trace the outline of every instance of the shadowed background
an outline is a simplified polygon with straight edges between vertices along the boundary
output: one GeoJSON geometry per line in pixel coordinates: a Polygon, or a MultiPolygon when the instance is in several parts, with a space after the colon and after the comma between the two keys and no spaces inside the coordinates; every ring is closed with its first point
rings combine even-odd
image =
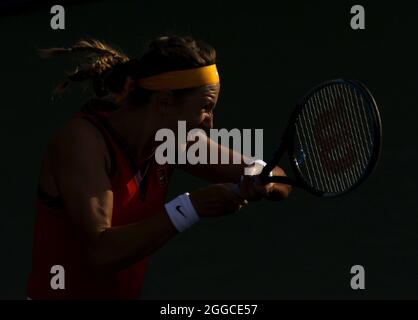
{"type": "MultiPolygon", "coordinates": [[[[382,159],[374,175],[355,192],[338,199],[318,199],[296,189],[284,203],[256,203],[236,215],[204,221],[174,239],[153,255],[143,291],[144,299],[182,298],[418,298],[418,263],[417,156],[417,48],[414,44],[418,4],[397,2],[396,9],[387,5],[366,5],[366,31],[355,31],[350,28],[350,7],[358,3],[347,1],[330,2],[284,1],[274,7],[269,0],[236,4],[215,0],[209,2],[181,1],[126,1],[64,2],[67,29],[55,31],[50,28],[50,6],[35,6],[34,1],[4,2],[0,5],[1,67],[1,105],[0,132],[2,139],[2,182],[0,212],[0,299],[23,299],[30,266],[37,178],[43,153],[53,132],[67,121],[91,93],[74,84],[62,97],[51,98],[52,89],[72,66],[65,59],[40,60],[35,49],[53,46],[69,46],[84,36],[98,38],[122,49],[130,56],[140,55],[150,40],[166,32],[186,34],[205,40],[217,49],[222,88],[215,114],[215,126],[229,128],[264,128],[265,159],[275,145],[298,98],[313,86],[325,80],[342,77],[361,80],[373,92],[381,110],[384,128],[384,142],[382,159]],[[358,263],[366,269],[366,291],[353,291],[350,286],[350,267],[358,263]]],[[[206,183],[178,171],[171,182],[169,198],[206,183]]]]}

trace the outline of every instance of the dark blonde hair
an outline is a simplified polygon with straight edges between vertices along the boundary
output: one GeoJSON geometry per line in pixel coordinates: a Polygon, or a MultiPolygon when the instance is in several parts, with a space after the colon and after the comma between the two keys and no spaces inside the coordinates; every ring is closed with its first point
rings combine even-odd
{"type": "MultiPolygon", "coordinates": [[[[66,89],[71,82],[91,80],[96,97],[102,97],[112,93],[117,93],[123,90],[127,77],[138,79],[166,72],[201,67],[214,64],[216,59],[216,52],[213,47],[206,43],[188,36],[184,37],[174,35],[170,36],[161,36],[150,42],[146,51],[140,58],[130,58],[122,52],[111,47],[102,41],[94,40],[83,40],[78,42],[70,48],[56,48],[42,49],[40,52],[43,57],[54,57],[64,55],[76,57],[81,61],[73,72],[69,73],[66,80],[58,86],[57,90],[61,92],[66,89]]],[[[127,95],[130,103],[141,104],[147,101],[151,91],[138,87],[127,95]]],[[[191,89],[174,90],[175,95],[181,95],[191,89]]]]}

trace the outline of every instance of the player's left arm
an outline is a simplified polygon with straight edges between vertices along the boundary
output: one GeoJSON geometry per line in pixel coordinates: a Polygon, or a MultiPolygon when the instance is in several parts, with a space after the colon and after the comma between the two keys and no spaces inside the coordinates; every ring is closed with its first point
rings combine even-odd
{"type": "Polygon", "coordinates": [[[236,151],[219,144],[208,137],[204,136],[200,136],[200,139],[205,139],[207,143],[207,159],[206,163],[190,164],[189,163],[182,165],[178,165],[179,168],[195,176],[214,183],[226,183],[230,182],[234,183],[238,183],[244,173],[244,168],[248,166],[244,161],[247,157],[236,151]],[[215,164],[210,163],[210,152],[217,152],[217,160],[215,164]],[[227,158],[228,159],[227,164],[221,164],[222,157],[227,158]],[[240,161],[234,164],[234,157],[240,161]]]}
{"type": "MultiPolygon", "coordinates": [[[[191,164],[179,165],[180,168],[194,176],[216,183],[225,183],[229,182],[236,183],[240,183],[241,187],[241,194],[245,199],[252,200],[258,200],[262,198],[266,198],[272,200],[280,200],[288,197],[292,186],[278,183],[270,183],[266,185],[261,185],[257,183],[250,176],[245,176],[243,180],[240,179],[245,174],[245,169],[251,161],[244,155],[236,151],[221,145],[207,137],[201,137],[207,140],[207,152],[208,158],[206,164],[191,164]],[[218,153],[217,164],[210,164],[210,156],[211,149],[213,153],[216,149],[218,153]],[[229,159],[228,164],[221,164],[222,154],[229,159]],[[234,164],[233,158],[240,159],[240,163],[234,164]]],[[[286,176],[285,172],[279,167],[275,167],[272,171],[272,175],[277,176],[286,176]]]]}

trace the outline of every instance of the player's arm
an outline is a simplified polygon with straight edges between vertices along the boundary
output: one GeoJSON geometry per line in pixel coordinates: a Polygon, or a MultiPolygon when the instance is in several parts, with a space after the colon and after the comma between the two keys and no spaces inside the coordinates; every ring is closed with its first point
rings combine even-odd
{"type": "MultiPolygon", "coordinates": [[[[179,168],[197,177],[213,182],[228,182],[237,183],[241,182],[241,195],[249,200],[258,200],[262,198],[266,198],[272,200],[280,200],[287,197],[290,193],[291,189],[290,185],[275,183],[270,183],[266,185],[260,185],[248,177],[243,180],[240,178],[245,174],[244,169],[248,167],[251,162],[248,157],[236,151],[219,144],[208,137],[203,135],[199,138],[206,140],[208,157],[207,164],[191,164],[179,165],[179,168]],[[218,156],[218,164],[210,164],[210,152],[217,152],[218,156]],[[228,159],[228,164],[220,164],[222,155],[228,159]],[[240,159],[240,163],[234,164],[234,159],[240,159]]],[[[272,175],[277,176],[287,176],[281,167],[275,167],[272,171],[272,175]]],[[[260,168],[254,168],[252,175],[256,175],[260,173],[260,168]]]]}
{"type": "MultiPolygon", "coordinates": [[[[159,208],[150,218],[131,225],[112,227],[113,199],[112,187],[107,174],[108,164],[106,147],[99,133],[88,123],[81,119],[73,121],[69,126],[59,134],[52,144],[50,151],[53,175],[67,212],[72,221],[75,235],[84,239],[86,257],[93,267],[102,272],[120,269],[142,259],[153,252],[164,244],[178,232],[169,217],[164,207],[159,208]]],[[[235,211],[241,203],[241,199],[222,186],[216,185],[204,189],[191,192],[190,199],[197,213],[201,216],[219,215],[235,211]]]]}
{"type": "Polygon", "coordinates": [[[219,144],[208,137],[202,135],[198,138],[207,142],[207,164],[189,164],[179,165],[178,167],[194,176],[201,178],[205,180],[218,183],[229,182],[235,183],[239,182],[241,177],[244,173],[244,168],[248,165],[243,161],[248,158],[236,151],[219,144]],[[210,152],[217,152],[217,164],[210,164],[210,152]],[[228,160],[228,164],[221,164],[222,157],[226,157],[228,160]],[[240,160],[238,164],[234,164],[233,160],[234,158],[240,160]]]}
{"type": "Polygon", "coordinates": [[[150,218],[140,223],[119,227],[112,227],[113,195],[111,184],[107,172],[107,155],[105,145],[98,132],[83,120],[79,119],[74,121],[58,135],[52,144],[50,151],[52,162],[52,172],[67,212],[74,224],[74,232],[84,239],[86,256],[93,266],[103,269],[110,269],[122,267],[142,258],[151,253],[175,235],[176,231],[163,207],[150,218]]]}

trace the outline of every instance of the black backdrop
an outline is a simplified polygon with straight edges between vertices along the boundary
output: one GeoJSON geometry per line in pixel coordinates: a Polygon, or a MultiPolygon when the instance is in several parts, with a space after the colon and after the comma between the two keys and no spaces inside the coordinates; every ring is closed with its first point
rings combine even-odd
{"type": "MultiPolygon", "coordinates": [[[[0,19],[1,107],[0,125],[2,182],[0,212],[0,298],[20,299],[25,296],[26,281],[30,267],[36,184],[42,155],[54,130],[62,125],[90,94],[75,86],[61,98],[51,99],[52,89],[62,78],[69,65],[63,60],[40,60],[35,53],[37,48],[68,45],[83,37],[95,37],[116,45],[131,55],[139,55],[148,41],[164,32],[176,32],[202,38],[217,48],[222,79],[222,90],[215,120],[216,127],[235,128],[263,128],[265,153],[275,144],[298,97],[311,87],[324,80],[342,77],[361,80],[372,90],[381,109],[384,127],[384,143],[382,159],[374,175],[357,191],[343,198],[325,200],[315,198],[297,190],[283,203],[255,203],[239,214],[219,219],[205,221],[177,237],[153,255],[143,291],[144,299],[172,298],[418,298],[418,238],[416,122],[417,112],[417,50],[415,33],[418,14],[418,4],[397,2],[392,4],[364,3],[366,11],[366,30],[356,32],[350,28],[350,8],[356,2],[264,1],[236,3],[214,0],[209,2],[165,1],[101,1],[79,4],[66,4],[66,30],[51,30],[49,7],[7,10],[0,19]],[[353,291],[350,286],[350,267],[357,264],[364,265],[366,272],[366,291],[353,291]]],[[[171,185],[170,197],[205,183],[177,172],[171,185]]]]}

